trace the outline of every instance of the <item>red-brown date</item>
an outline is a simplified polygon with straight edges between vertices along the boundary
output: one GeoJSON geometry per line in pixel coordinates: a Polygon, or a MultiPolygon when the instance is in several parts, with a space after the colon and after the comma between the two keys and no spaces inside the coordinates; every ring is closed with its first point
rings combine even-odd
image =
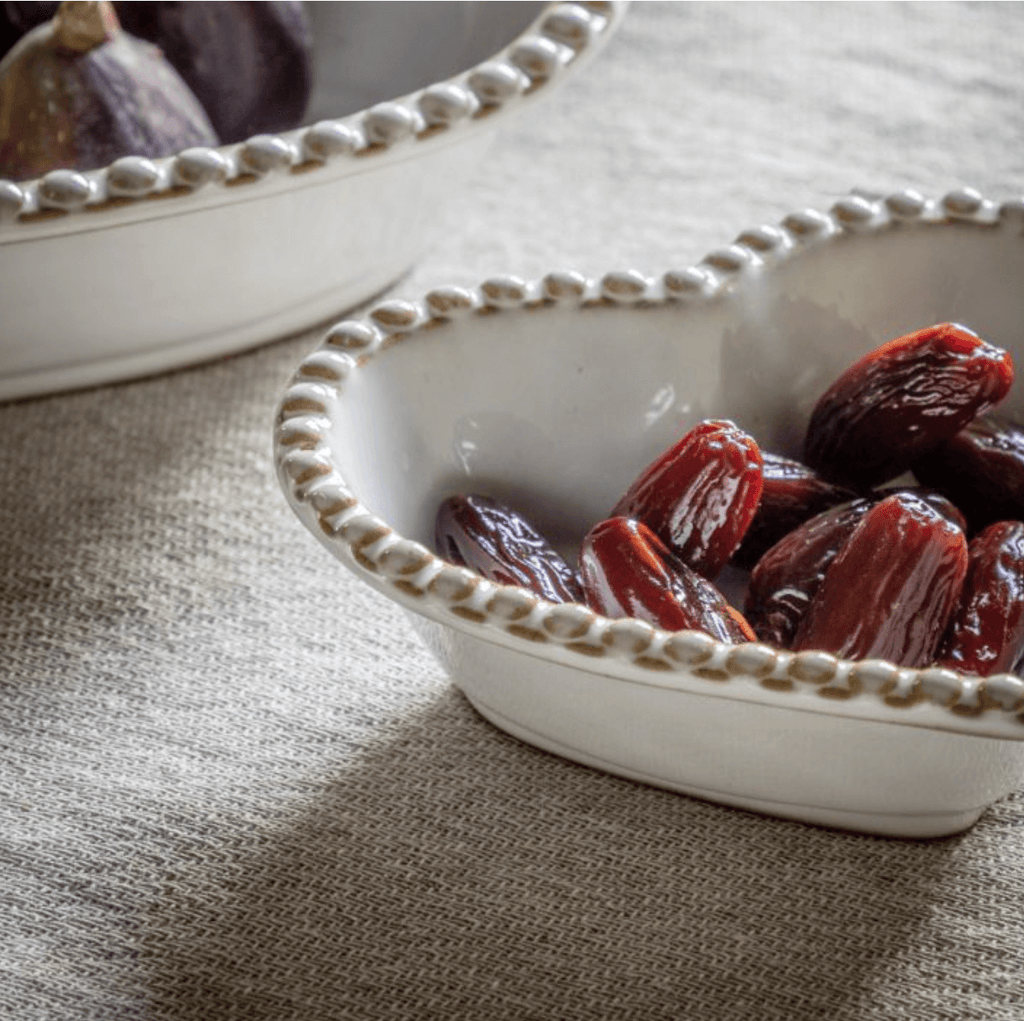
{"type": "Polygon", "coordinates": [[[761,557],[751,574],[744,610],[746,616],[761,640],[785,648],[789,647],[799,625],[829,566],[862,517],[878,502],[894,495],[904,494],[922,499],[962,531],[965,523],[957,508],[941,495],[922,487],[906,486],[880,490],[823,512],[796,527],[761,557]]]}
{"type": "Polygon", "coordinates": [[[877,502],[862,518],[832,562],[806,612],[791,646],[795,650],[822,650],[845,658],[883,658],[901,666],[918,667],[931,663],[962,589],[968,565],[967,545],[963,532],[922,499],[903,493],[877,502]]]}
{"type": "Polygon", "coordinates": [[[997,416],[986,416],[973,422],[930,454],[914,461],[912,470],[919,481],[943,493],[964,512],[972,532],[978,532],[994,522],[1006,520],[1024,520],[1024,429],[997,416]]]}
{"type": "Polygon", "coordinates": [[[968,571],[961,596],[938,651],[937,665],[962,672],[984,676],[1013,669],[1024,650],[1024,523],[1016,520],[993,523],[973,539],[968,548],[969,558],[968,571]]]}
{"type": "Polygon", "coordinates": [[[788,649],[800,624],[829,567],[855,528],[874,503],[865,497],[818,514],[785,536],[761,557],[751,574],[744,609],[745,616],[761,641],[788,649]]]}
{"type": "Polygon", "coordinates": [[[940,513],[945,519],[965,533],[968,527],[967,521],[964,515],[956,505],[941,493],[932,488],[924,486],[900,486],[880,489],[874,492],[873,497],[876,501],[892,495],[906,494],[919,497],[940,513]]]}
{"type": "Polygon", "coordinates": [[[822,479],[814,470],[799,462],[776,454],[763,451],[763,487],[755,514],[739,546],[733,555],[732,562],[735,566],[748,570],[752,569],[765,552],[800,525],[830,508],[847,502],[855,498],[856,494],[848,489],[822,479]]]}
{"type": "Polygon", "coordinates": [[[468,567],[494,582],[524,587],[546,600],[558,603],[582,601],[582,590],[575,572],[522,515],[485,495],[452,496],[441,503],[437,514],[435,528],[435,544],[441,556],[456,564],[468,567]]]}
{"type": "Polygon", "coordinates": [[[733,608],[711,582],[691,569],[677,557],[642,523],[622,517],[615,517],[596,524],[584,539],[580,557],[581,573],[586,600],[591,607],[605,616],[638,618],[668,631],[698,630],[726,643],[740,643],[757,640],[755,634],[739,612],[733,608]]]}
{"type": "Polygon", "coordinates": [[[1013,380],[1013,363],[1008,353],[981,340],[976,334],[957,324],[944,323],[896,338],[868,354],[845,371],[820,398],[811,415],[805,443],[805,462],[826,478],[862,489],[890,481],[1005,397],[1013,380]]]}
{"type": "Polygon", "coordinates": [[[652,463],[636,479],[608,516],[635,518],[652,530],[684,563],[709,579],[715,578],[735,551],[755,514],[762,489],[762,456],[754,440],[730,421],[706,420],[697,425],[652,463]]]}

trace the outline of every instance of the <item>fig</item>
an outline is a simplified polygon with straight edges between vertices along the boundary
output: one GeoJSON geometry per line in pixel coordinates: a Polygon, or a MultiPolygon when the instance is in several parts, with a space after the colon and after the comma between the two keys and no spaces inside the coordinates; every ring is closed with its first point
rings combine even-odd
{"type": "Polygon", "coordinates": [[[312,89],[312,34],[301,2],[124,2],[115,5],[123,27],[131,34],[155,43],[201,102],[221,140],[226,143],[241,141],[255,134],[285,131],[300,125],[312,89]]]}
{"type": "Polygon", "coordinates": [[[30,31],[0,62],[0,175],[15,180],[34,178],[56,168],[87,170],[102,167],[125,155],[156,157],[171,155],[189,146],[214,146],[220,143],[198,99],[155,47],[122,31],[111,3],[64,1],[52,20],[30,31]]]}
{"type": "MultiPolygon", "coordinates": [[[[302,2],[114,2],[114,7],[124,31],[156,45],[194,93],[223,142],[241,141],[256,133],[284,131],[299,125],[309,100],[313,77],[311,28],[302,2]]],[[[55,2],[19,2],[8,0],[0,3],[0,58],[27,32],[54,16],[59,5],[55,2]]]]}

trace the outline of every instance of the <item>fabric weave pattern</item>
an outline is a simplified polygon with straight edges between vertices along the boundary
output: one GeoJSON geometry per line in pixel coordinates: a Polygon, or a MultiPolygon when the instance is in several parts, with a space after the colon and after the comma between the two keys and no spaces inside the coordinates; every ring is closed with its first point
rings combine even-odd
{"type": "MultiPolygon", "coordinates": [[[[992,808],[969,833],[942,841],[910,842],[839,833],[727,809],[604,775],[524,746],[481,720],[428,657],[399,610],[332,561],[289,512],[272,473],[271,409],[294,367],[319,338],[319,330],[245,354],[141,381],[0,405],[0,1018],[16,1021],[394,1021],[410,1019],[806,1021],[1020,1021],[1024,1016],[1024,789],[992,808]]],[[[1024,3],[636,4],[604,54],[578,79],[507,128],[469,189],[457,197],[431,255],[391,293],[412,298],[439,284],[475,285],[490,274],[683,268],[742,231],[807,205],[825,208],[853,186],[940,194],[964,183],[1005,199],[1022,194],[1024,3]]]]}

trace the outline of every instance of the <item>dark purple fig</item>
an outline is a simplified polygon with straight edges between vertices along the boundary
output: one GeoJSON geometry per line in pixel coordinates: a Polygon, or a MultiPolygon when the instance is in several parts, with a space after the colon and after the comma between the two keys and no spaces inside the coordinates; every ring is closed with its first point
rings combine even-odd
{"type": "Polygon", "coordinates": [[[312,88],[312,37],[307,17],[300,2],[126,2],[115,4],[124,29],[157,45],[200,100],[221,140],[226,143],[241,141],[255,134],[282,132],[300,125],[312,88]]]}
{"type": "Polygon", "coordinates": [[[110,2],[64,2],[52,20],[25,35],[0,63],[0,175],[14,180],[33,178],[57,168],[87,170],[102,167],[123,156],[165,157],[187,147],[218,144],[217,136],[199,102],[157,48],[122,31],[110,2]]]}

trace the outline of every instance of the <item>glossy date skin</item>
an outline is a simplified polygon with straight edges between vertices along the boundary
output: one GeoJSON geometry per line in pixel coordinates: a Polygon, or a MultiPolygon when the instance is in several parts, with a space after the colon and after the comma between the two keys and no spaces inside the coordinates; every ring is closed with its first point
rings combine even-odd
{"type": "Polygon", "coordinates": [[[460,566],[465,566],[494,582],[524,587],[544,599],[554,603],[582,602],[583,593],[576,573],[525,518],[514,510],[488,497],[480,495],[461,495],[448,498],[440,504],[435,523],[435,544],[441,556],[460,566]]]}
{"type": "Polygon", "coordinates": [[[879,658],[914,668],[934,663],[978,674],[1012,668],[1024,654],[1024,581],[1012,589],[1010,564],[1024,580],[1024,536],[1016,553],[1001,536],[967,549],[968,522],[952,500],[971,505],[970,491],[982,488],[970,471],[990,485],[978,503],[1014,506],[1013,517],[1024,517],[1024,430],[991,418],[968,421],[1003,398],[1013,379],[1009,355],[956,324],[941,324],[886,343],[847,370],[817,404],[807,435],[808,464],[760,451],[754,440],[729,420],[703,420],[648,466],[583,542],[578,576],[520,516],[484,497],[460,497],[442,506],[436,526],[441,554],[501,583],[522,585],[553,601],[584,601],[605,616],[639,618],[667,630],[697,629],[725,642],[760,641],[797,651],[823,650],[845,658],[879,658]],[[727,562],[743,570],[752,568],[743,615],[731,606],[713,582],[727,562]],[[885,485],[911,463],[924,486],[885,485]],[[964,472],[949,470],[963,449],[964,472]],[[956,624],[960,611],[974,615],[956,624]]]}
{"type": "Polygon", "coordinates": [[[1024,652],[1024,523],[1016,520],[993,523],[973,539],[969,546],[969,567],[961,596],[939,648],[936,665],[980,676],[1012,670],[1024,652]]]}
{"type": "Polygon", "coordinates": [[[580,554],[580,568],[586,600],[593,610],[612,618],[629,617],[643,620],[667,631],[698,630],[725,643],[740,643],[757,640],[755,634],[739,612],[730,605],[712,583],[691,569],[677,557],[642,523],[623,517],[614,517],[597,524],[585,537],[580,554]]]}
{"type": "Polygon", "coordinates": [[[799,625],[829,566],[864,515],[877,503],[893,495],[903,494],[924,500],[952,524],[963,530],[964,519],[955,506],[939,494],[921,487],[896,487],[878,491],[816,515],[794,529],[762,556],[751,573],[744,613],[761,640],[785,648],[789,648],[799,625]]]}
{"type": "Polygon", "coordinates": [[[846,658],[882,658],[901,666],[920,667],[931,664],[961,592],[968,567],[967,545],[963,532],[922,499],[901,493],[876,503],[862,518],[828,568],[800,624],[792,644],[794,650],[818,649],[846,658]]]}
{"type": "Polygon", "coordinates": [[[753,520],[762,490],[762,457],[756,442],[732,422],[721,420],[703,420],[653,462],[636,479],[608,516],[638,519],[653,531],[684,563],[705,577],[714,580],[729,560],[753,520]]]}
{"type": "Polygon", "coordinates": [[[905,494],[919,497],[940,513],[945,519],[962,531],[966,533],[968,526],[966,518],[957,506],[942,494],[934,489],[924,486],[901,486],[886,488],[875,491],[874,498],[876,502],[887,496],[905,494]]]}
{"type": "Polygon", "coordinates": [[[734,553],[731,563],[749,571],[770,548],[803,523],[830,508],[852,501],[857,494],[845,487],[826,481],[812,469],[798,461],[762,450],[763,466],[763,486],[756,512],[739,546],[734,553]]]}
{"type": "Polygon", "coordinates": [[[873,504],[870,499],[863,498],[818,514],[784,537],[764,554],[752,571],[744,607],[745,616],[760,640],[784,648],[789,648],[800,624],[829,567],[850,535],[873,504]]]}
{"type": "Polygon", "coordinates": [[[889,481],[956,434],[977,416],[986,412],[1005,397],[1013,380],[1013,365],[1008,353],[986,342],[962,326],[945,322],[898,338],[876,349],[846,370],[820,398],[811,415],[805,443],[805,462],[826,478],[863,490],[889,481]]]}
{"type": "Polygon", "coordinates": [[[1003,418],[992,415],[977,419],[930,454],[914,461],[912,469],[918,481],[943,493],[964,512],[972,532],[979,532],[992,523],[1005,520],[1024,520],[1024,429],[1003,418]]]}

